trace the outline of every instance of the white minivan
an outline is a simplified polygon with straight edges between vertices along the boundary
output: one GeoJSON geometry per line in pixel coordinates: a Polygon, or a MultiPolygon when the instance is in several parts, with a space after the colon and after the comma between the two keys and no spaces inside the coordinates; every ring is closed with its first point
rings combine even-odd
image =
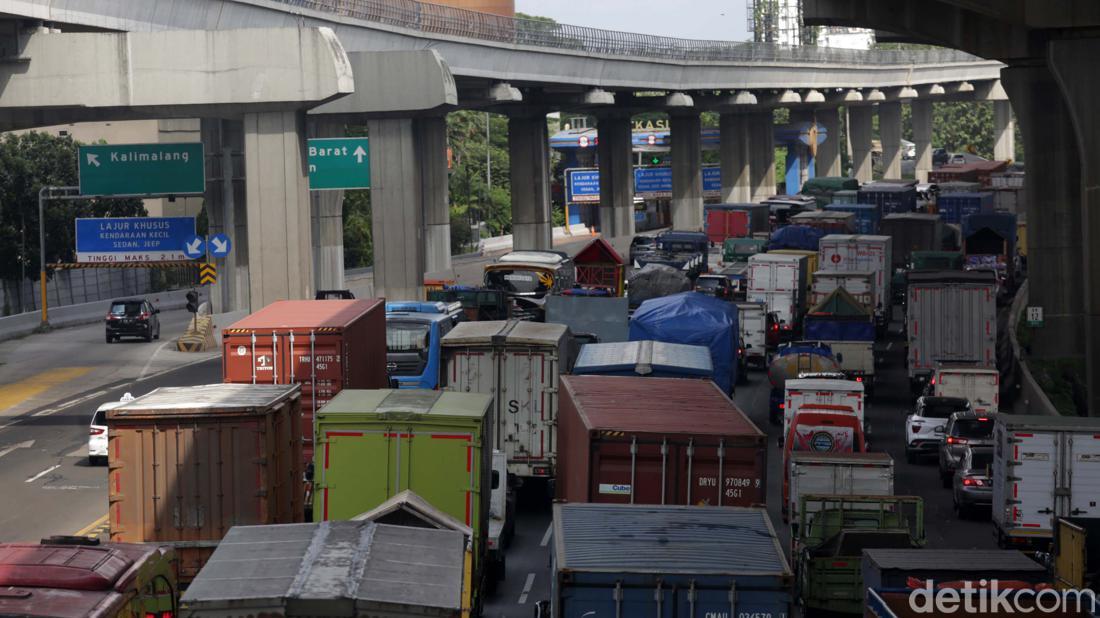
{"type": "Polygon", "coordinates": [[[127,391],[119,401],[105,403],[99,406],[94,414],[90,424],[89,432],[88,459],[90,465],[103,464],[107,463],[108,449],[108,431],[106,423],[106,412],[134,399],[135,398],[127,391]]]}

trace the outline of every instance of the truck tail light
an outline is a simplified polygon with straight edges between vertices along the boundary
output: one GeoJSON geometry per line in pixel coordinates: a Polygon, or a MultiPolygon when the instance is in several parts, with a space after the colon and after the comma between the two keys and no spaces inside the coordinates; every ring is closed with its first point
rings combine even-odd
{"type": "Polygon", "coordinates": [[[549,476],[549,471],[547,467],[533,467],[533,474],[537,476],[549,476]]]}
{"type": "Polygon", "coordinates": [[[105,429],[97,427],[91,427],[89,433],[89,435],[95,436],[96,435],[102,435],[105,431],[105,429]]]}
{"type": "Polygon", "coordinates": [[[861,376],[856,376],[855,381],[859,383],[862,383],[863,381],[863,377],[861,376]]]}
{"type": "Polygon", "coordinates": [[[782,410],[784,410],[786,406],[785,407],[785,403],[780,403],[779,405],[779,409],[782,410]]]}

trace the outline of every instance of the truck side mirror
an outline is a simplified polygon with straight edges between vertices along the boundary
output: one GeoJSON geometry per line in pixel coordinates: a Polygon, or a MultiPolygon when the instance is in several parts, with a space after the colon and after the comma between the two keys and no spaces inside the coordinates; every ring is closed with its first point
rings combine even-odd
{"type": "Polygon", "coordinates": [[[495,490],[499,488],[500,484],[500,474],[498,470],[493,470],[491,477],[491,489],[495,490]]]}

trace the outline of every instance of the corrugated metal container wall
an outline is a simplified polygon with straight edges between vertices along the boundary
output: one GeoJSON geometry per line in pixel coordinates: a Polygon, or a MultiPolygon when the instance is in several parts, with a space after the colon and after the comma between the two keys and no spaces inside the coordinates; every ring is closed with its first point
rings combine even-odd
{"type": "Polygon", "coordinates": [[[913,251],[929,251],[940,250],[942,246],[943,226],[938,215],[917,213],[886,215],[880,223],[880,234],[892,237],[892,269],[907,268],[910,255],[913,251]]]}
{"type": "Polygon", "coordinates": [[[670,506],[559,504],[554,506],[554,571],[551,585],[552,615],[559,618],[577,618],[588,616],[635,618],[645,616],[692,618],[716,618],[781,617],[790,615],[792,574],[765,509],[670,506]]]}
{"type": "Polygon", "coordinates": [[[994,206],[994,194],[990,192],[980,192],[976,193],[950,193],[942,194],[937,197],[937,209],[942,221],[948,223],[961,224],[969,216],[984,213],[992,213],[994,206]]]}
{"type": "Polygon", "coordinates": [[[194,577],[221,538],[235,525],[303,522],[300,390],[298,386],[216,384],[190,387],[163,387],[109,411],[108,498],[111,542],[156,542],[175,546],[179,559],[179,574],[182,582],[194,577]]]}
{"type": "Polygon", "coordinates": [[[909,375],[932,371],[939,362],[972,362],[981,367],[996,367],[996,307],[993,279],[990,273],[947,271],[910,273],[908,283],[908,314],[907,318],[909,375]]]}
{"type": "Polygon", "coordinates": [[[879,182],[881,183],[869,183],[860,188],[857,197],[859,204],[874,204],[880,207],[883,214],[894,213],[907,213],[915,210],[917,194],[914,186],[879,182]]]}
{"type": "Polygon", "coordinates": [[[560,393],[558,498],[571,502],[748,506],[766,502],[766,435],[711,382],[685,379],[595,376],[562,376],[560,393]]]}
{"type": "Polygon", "coordinates": [[[344,388],[387,388],[386,354],[385,301],[381,299],[355,300],[322,300],[278,301],[246,317],[223,330],[223,381],[229,383],[276,384],[302,384],[302,434],[304,441],[303,456],[311,463],[313,455],[313,414],[344,388]]]}

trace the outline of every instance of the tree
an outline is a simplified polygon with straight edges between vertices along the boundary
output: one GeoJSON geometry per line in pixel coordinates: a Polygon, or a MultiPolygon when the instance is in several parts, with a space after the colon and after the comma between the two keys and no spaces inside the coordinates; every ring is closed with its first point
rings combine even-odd
{"type": "MultiPolygon", "coordinates": [[[[78,183],[77,160],[78,143],[67,137],[58,137],[44,133],[31,132],[24,134],[8,134],[0,138],[0,279],[17,282],[24,276],[32,279],[38,277],[39,254],[38,245],[38,193],[43,186],[74,186],[78,183]]],[[[75,218],[143,216],[147,214],[141,201],[136,199],[89,199],[76,201],[48,201],[45,206],[46,263],[75,261],[75,218]]]]}
{"type": "Polygon", "coordinates": [[[372,216],[370,194],[369,190],[349,190],[344,192],[344,200],[342,209],[344,233],[343,237],[344,251],[344,262],[345,268],[359,268],[373,265],[373,242],[371,220],[372,216]]]}

